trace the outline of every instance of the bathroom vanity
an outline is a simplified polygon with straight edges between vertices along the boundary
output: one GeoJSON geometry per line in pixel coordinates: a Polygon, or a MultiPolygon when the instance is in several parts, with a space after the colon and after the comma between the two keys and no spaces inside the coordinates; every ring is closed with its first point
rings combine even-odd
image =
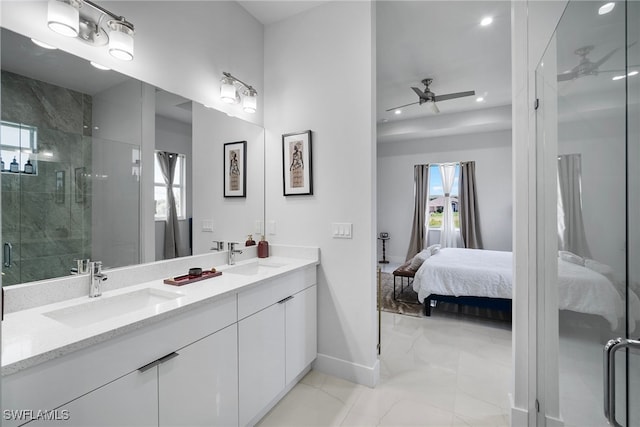
{"type": "Polygon", "coordinates": [[[98,298],[81,297],[6,314],[3,324],[3,425],[120,426],[242,426],[255,424],[309,371],[311,362],[316,358],[316,271],[318,260],[317,249],[313,258],[293,258],[285,256],[240,261],[234,266],[220,266],[221,276],[179,287],[167,285],[160,279],[108,291],[98,298]]]}

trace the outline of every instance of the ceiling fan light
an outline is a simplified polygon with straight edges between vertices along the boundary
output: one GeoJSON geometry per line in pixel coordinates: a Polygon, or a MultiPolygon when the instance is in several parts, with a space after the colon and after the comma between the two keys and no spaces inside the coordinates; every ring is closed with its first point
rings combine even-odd
{"type": "Polygon", "coordinates": [[[430,102],[432,111],[435,113],[439,113],[440,111],[435,102],[430,102]]]}
{"type": "Polygon", "coordinates": [[[79,30],[79,7],[76,7],[76,3],[72,1],[71,2],[54,0],[49,0],[48,5],[47,20],[48,18],[48,27],[53,31],[64,36],[71,37],[77,37],[79,30]]]}
{"type": "Polygon", "coordinates": [[[599,8],[598,13],[600,15],[604,15],[611,12],[614,8],[615,7],[615,3],[613,2],[608,2],[599,8]]]}
{"type": "Polygon", "coordinates": [[[487,26],[493,23],[493,19],[491,16],[487,16],[482,19],[480,23],[481,26],[487,26]]]}

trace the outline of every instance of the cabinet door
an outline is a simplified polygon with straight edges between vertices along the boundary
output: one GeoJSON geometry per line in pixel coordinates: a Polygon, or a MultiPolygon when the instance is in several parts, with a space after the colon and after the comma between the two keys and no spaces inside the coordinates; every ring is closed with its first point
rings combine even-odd
{"type": "Polygon", "coordinates": [[[285,387],[285,304],[276,303],[253,315],[246,318],[239,322],[238,336],[239,360],[239,385],[240,425],[244,426],[251,422],[285,387]]]}
{"type": "Polygon", "coordinates": [[[135,371],[103,386],[75,400],[48,414],[52,419],[41,418],[27,425],[31,426],[54,426],[75,427],[152,426],[158,426],[157,373],[157,368],[143,372],[135,371]]]}
{"type": "Polygon", "coordinates": [[[159,365],[159,426],[238,426],[237,325],[235,324],[202,339],[177,351],[178,356],[159,365]]]}
{"type": "Polygon", "coordinates": [[[310,364],[317,357],[317,286],[314,285],[294,295],[292,299],[288,300],[286,304],[286,384],[288,384],[310,364]]]}

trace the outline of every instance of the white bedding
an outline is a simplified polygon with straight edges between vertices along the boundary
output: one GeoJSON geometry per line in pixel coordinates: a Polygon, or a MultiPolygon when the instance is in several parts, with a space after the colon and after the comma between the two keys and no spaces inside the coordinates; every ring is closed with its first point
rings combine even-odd
{"type": "MultiPolygon", "coordinates": [[[[426,260],[416,273],[413,286],[421,303],[429,294],[456,296],[471,296],[512,299],[512,252],[455,248],[445,248],[426,260]]],[[[603,275],[589,268],[559,259],[558,270],[559,294],[559,308],[583,313],[600,315],[609,321],[612,329],[617,329],[619,320],[624,317],[624,302],[615,286],[603,275]]],[[[640,301],[634,293],[630,291],[632,313],[639,313],[640,301]]]]}

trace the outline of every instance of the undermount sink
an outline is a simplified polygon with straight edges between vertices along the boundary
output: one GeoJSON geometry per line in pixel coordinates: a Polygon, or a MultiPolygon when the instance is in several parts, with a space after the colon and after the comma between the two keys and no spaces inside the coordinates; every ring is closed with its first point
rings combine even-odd
{"type": "Polygon", "coordinates": [[[259,260],[251,263],[233,266],[225,270],[225,273],[244,275],[257,275],[271,272],[275,269],[285,266],[285,264],[277,263],[269,261],[263,260],[259,260]]]}
{"type": "Polygon", "coordinates": [[[145,288],[114,296],[91,299],[83,303],[43,313],[43,315],[57,321],[72,327],[80,327],[103,321],[115,317],[127,314],[131,312],[150,307],[184,296],[183,293],[167,291],[151,288],[145,288]]]}

